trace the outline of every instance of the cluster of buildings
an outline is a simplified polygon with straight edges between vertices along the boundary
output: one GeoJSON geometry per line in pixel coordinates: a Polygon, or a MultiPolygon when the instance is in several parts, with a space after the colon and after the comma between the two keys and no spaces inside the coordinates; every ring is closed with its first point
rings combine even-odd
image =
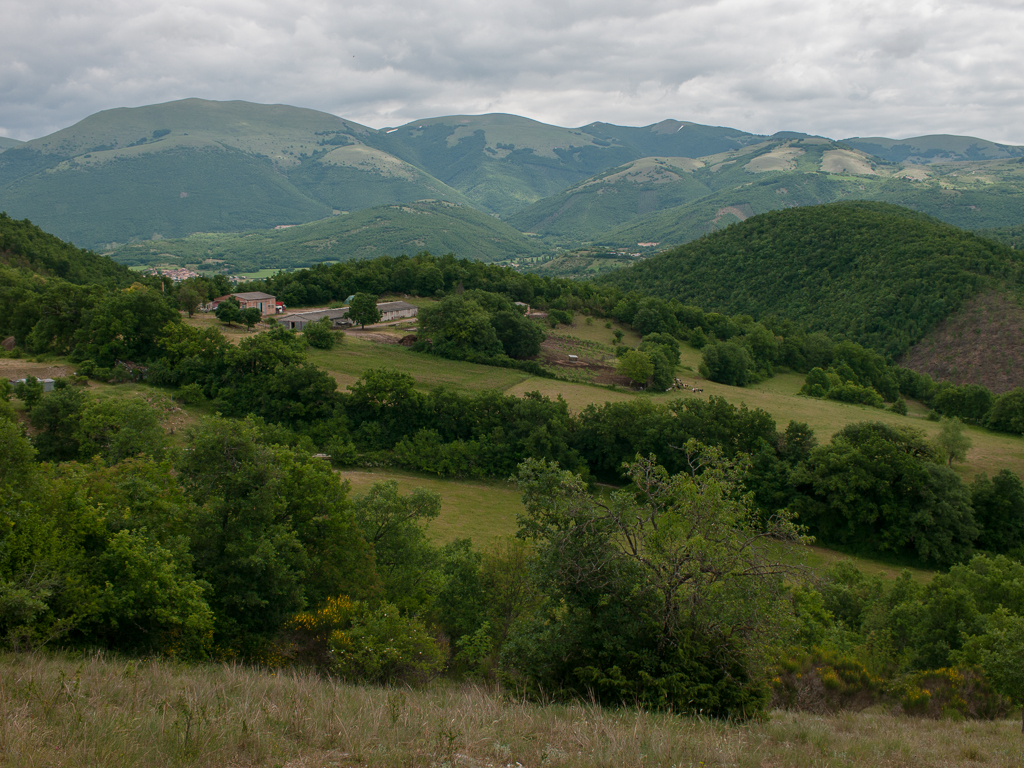
{"type": "Polygon", "coordinates": [[[153,269],[147,270],[148,274],[154,274],[169,277],[173,282],[177,283],[189,279],[199,277],[199,273],[195,271],[185,268],[165,269],[151,268],[153,269]]]}
{"type": "MultiPolygon", "coordinates": [[[[272,295],[260,292],[231,293],[217,298],[202,307],[203,311],[215,311],[221,302],[232,297],[237,300],[241,309],[258,308],[264,317],[281,315],[277,319],[278,323],[291,330],[301,331],[307,323],[316,322],[325,317],[330,318],[332,327],[337,328],[347,327],[355,324],[348,318],[349,306],[333,309],[321,309],[285,314],[286,306],[272,295]]],[[[400,319],[416,317],[418,310],[416,306],[404,301],[390,301],[376,304],[381,316],[381,322],[388,322],[400,319]]]]}
{"type": "MultiPolygon", "coordinates": [[[[307,323],[316,322],[326,317],[330,319],[333,328],[342,328],[356,324],[348,318],[349,306],[343,308],[315,310],[290,314],[279,318],[278,323],[291,330],[302,330],[307,323]]],[[[389,322],[400,319],[416,317],[419,308],[414,305],[403,301],[382,302],[376,305],[378,310],[381,314],[381,322],[389,322]]]]}

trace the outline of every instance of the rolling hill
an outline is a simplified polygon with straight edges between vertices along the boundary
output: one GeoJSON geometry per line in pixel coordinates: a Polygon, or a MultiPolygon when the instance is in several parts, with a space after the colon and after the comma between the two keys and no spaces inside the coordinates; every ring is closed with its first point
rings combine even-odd
{"type": "Polygon", "coordinates": [[[696,159],[660,158],[661,164],[675,162],[672,178],[663,164],[660,176],[640,170],[654,161],[644,160],[615,168],[540,202],[509,219],[514,226],[570,247],[586,242],[615,247],[631,247],[646,241],[671,245],[684,243],[756,214],[779,209],[853,199],[875,200],[904,205],[966,229],[1004,226],[1024,213],[1024,166],[1017,159],[991,159],[920,166],[887,162],[841,143],[814,137],[769,140],[733,151],[696,159]]]}
{"type": "Polygon", "coordinates": [[[478,116],[451,116],[418,121],[381,132],[373,144],[421,168],[466,194],[480,208],[506,217],[541,199],[613,167],[651,155],[694,157],[729,150],[762,140],[757,136],[732,129],[669,121],[641,128],[630,128],[597,123],[575,129],[552,126],[514,115],[493,114],[478,116]]]}
{"type": "Polygon", "coordinates": [[[985,291],[1016,291],[1024,278],[1024,259],[1014,251],[911,210],[883,203],[852,201],[763,213],[695,241],[597,279],[622,288],[698,306],[706,311],[751,315],[756,319],[774,315],[795,320],[808,329],[824,331],[834,338],[847,338],[894,357],[902,354],[972,298],[985,291]]]}
{"type": "Polygon", "coordinates": [[[0,136],[0,152],[16,147],[22,144],[23,142],[13,139],[5,137],[0,136]]]}
{"type": "Polygon", "coordinates": [[[540,254],[540,246],[500,220],[471,208],[442,201],[420,201],[401,205],[381,206],[292,227],[235,234],[198,234],[184,239],[141,242],[120,247],[109,254],[117,261],[130,265],[183,266],[243,272],[266,268],[285,269],[309,266],[314,263],[403,254],[411,255],[426,250],[436,254],[455,252],[461,257],[488,261],[540,254]]]}
{"type": "Polygon", "coordinates": [[[65,130],[15,146],[0,155],[0,208],[15,216],[27,217],[61,237],[91,247],[158,237],[179,237],[198,232],[233,232],[320,220],[335,211],[429,198],[468,202],[456,192],[421,171],[375,151],[354,152],[374,130],[325,113],[286,106],[190,99],[161,105],[100,112],[65,130]]]}
{"type": "MultiPolygon", "coordinates": [[[[594,245],[634,249],[638,243],[680,244],[766,211],[854,199],[890,202],[910,207],[962,228],[994,230],[1019,225],[1024,215],[1024,149],[969,137],[937,135],[898,140],[870,136],[839,141],[793,132],[762,136],[731,129],[668,119],[642,128],[598,122],[567,129],[508,114],[435,117],[380,131],[330,114],[290,106],[188,99],[159,105],[102,111],[54,134],[27,142],[0,141],[0,208],[82,246],[109,251],[130,243],[176,239],[200,233],[234,234],[322,220],[330,216],[427,200],[443,201],[497,216],[545,246],[547,254],[594,245]]],[[[467,253],[482,253],[486,259],[506,259],[505,236],[478,239],[468,230],[458,239],[467,253]]],[[[422,239],[414,231],[390,238],[382,247],[407,249],[422,239]]],[[[252,255],[241,251],[232,260],[252,262],[252,255]]]]}

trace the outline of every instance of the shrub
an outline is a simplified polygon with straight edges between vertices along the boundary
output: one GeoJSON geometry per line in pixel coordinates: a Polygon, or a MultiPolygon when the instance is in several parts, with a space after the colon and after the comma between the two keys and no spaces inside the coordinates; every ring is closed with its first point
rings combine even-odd
{"type": "Polygon", "coordinates": [[[177,395],[177,399],[184,404],[189,405],[193,405],[202,402],[205,398],[202,388],[198,383],[189,383],[178,388],[177,395]]]}
{"type": "Polygon", "coordinates": [[[402,616],[395,605],[386,603],[372,610],[357,602],[353,608],[350,627],[337,629],[330,634],[329,647],[332,657],[331,670],[345,679],[384,683],[408,683],[421,682],[440,671],[444,665],[445,653],[419,619],[402,616]]]}
{"type": "Polygon", "coordinates": [[[853,658],[815,647],[810,652],[795,652],[785,656],[779,662],[772,683],[772,707],[821,713],[845,710],[861,710],[880,701],[885,695],[885,682],[881,677],[871,674],[863,664],[853,658]]]}
{"type": "Polygon", "coordinates": [[[995,692],[990,684],[977,669],[944,668],[942,669],[921,671],[899,679],[890,685],[889,691],[905,713],[936,718],[954,716],[976,719],[995,719],[1006,715],[1010,703],[1008,699],[995,692]]]}

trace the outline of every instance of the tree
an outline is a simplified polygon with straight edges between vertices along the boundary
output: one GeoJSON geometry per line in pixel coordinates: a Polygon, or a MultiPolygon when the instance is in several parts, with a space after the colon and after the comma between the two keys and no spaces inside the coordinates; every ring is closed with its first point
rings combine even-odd
{"type": "Polygon", "coordinates": [[[710,343],[703,348],[702,359],[699,369],[701,375],[712,381],[733,386],[745,386],[750,380],[753,367],[753,361],[747,349],[740,345],[729,341],[710,343]]]}
{"type": "MultiPolygon", "coordinates": [[[[967,638],[961,651],[952,655],[957,663],[972,666],[979,666],[996,689],[1019,706],[1024,702],[1024,616],[1012,614],[1007,609],[1000,606],[995,612],[986,617],[984,633],[967,638]]],[[[1022,732],[1024,732],[1024,711],[1022,711],[1022,732]]]]}
{"type": "Polygon", "coordinates": [[[177,296],[179,307],[185,310],[190,318],[193,316],[203,299],[196,287],[190,280],[182,283],[178,291],[177,296]]]}
{"type": "Polygon", "coordinates": [[[263,317],[262,313],[258,308],[252,307],[240,310],[238,321],[246,326],[247,330],[251,331],[253,327],[261,321],[263,317]]]}
{"type": "Polygon", "coordinates": [[[1024,546],[1024,485],[1016,474],[1004,468],[990,479],[982,475],[977,475],[971,486],[971,498],[977,522],[981,530],[977,543],[979,547],[998,553],[1007,553],[1024,546]]]}
{"type": "Polygon", "coordinates": [[[386,481],[374,484],[366,494],[355,499],[355,519],[365,538],[373,546],[377,569],[384,587],[385,597],[406,611],[418,612],[431,603],[440,581],[437,553],[426,538],[425,525],[440,514],[440,495],[419,487],[407,496],[399,495],[397,481],[386,481]]]}
{"type": "Polygon", "coordinates": [[[966,460],[967,454],[972,445],[972,441],[969,436],[965,434],[963,422],[957,418],[947,418],[942,421],[936,443],[939,450],[947,459],[947,466],[952,466],[953,461],[962,462],[966,460]]]}
{"type": "Polygon", "coordinates": [[[545,333],[540,325],[517,312],[509,311],[504,311],[494,314],[491,318],[491,323],[507,356],[516,359],[524,359],[537,355],[545,338],[545,333]]]}
{"type": "Polygon", "coordinates": [[[651,358],[647,353],[636,350],[628,350],[620,357],[616,366],[617,372],[628,377],[636,384],[645,384],[654,372],[654,364],[651,358]]]}
{"type": "Polygon", "coordinates": [[[97,304],[87,315],[87,319],[75,335],[75,359],[93,359],[99,366],[112,367],[117,360],[141,362],[160,356],[159,342],[168,323],[181,323],[180,315],[160,292],[138,284],[127,289],[113,292],[97,304]]]}
{"type": "Polygon", "coordinates": [[[374,324],[380,321],[381,317],[381,313],[377,307],[377,297],[367,293],[356,293],[350,303],[348,317],[355,323],[364,328],[366,324],[374,324]]]}
{"type": "Polygon", "coordinates": [[[159,460],[162,456],[168,439],[160,425],[163,417],[153,407],[139,398],[108,400],[91,403],[84,408],[78,425],[77,438],[80,447],[79,454],[82,459],[98,454],[110,465],[132,456],[147,454],[159,460]]]}
{"type": "Polygon", "coordinates": [[[434,305],[423,308],[419,314],[420,333],[432,340],[431,352],[452,359],[467,359],[475,356],[490,357],[502,354],[503,348],[491,319],[491,315],[476,301],[463,295],[449,295],[434,305]]]}
{"type": "Polygon", "coordinates": [[[55,389],[43,397],[30,413],[30,420],[33,426],[38,432],[34,441],[41,460],[52,461],[69,461],[78,458],[81,436],[79,430],[80,421],[88,403],[88,396],[83,389],[76,387],[63,387],[55,389]]]}
{"type": "Polygon", "coordinates": [[[234,323],[241,322],[241,311],[239,302],[235,297],[230,296],[219,303],[214,313],[217,319],[230,326],[234,323]]]}
{"type": "Polygon", "coordinates": [[[217,641],[223,648],[232,648],[247,656],[259,652],[288,616],[305,607],[304,585],[310,558],[285,511],[286,503],[280,493],[281,465],[273,451],[258,442],[258,438],[249,425],[223,419],[212,419],[189,432],[189,448],[182,453],[177,467],[182,488],[194,504],[194,517],[187,529],[198,575],[214,587],[209,601],[217,616],[217,641]]]}
{"type": "Polygon", "coordinates": [[[965,558],[978,534],[968,491],[954,470],[934,463],[934,450],[917,431],[907,428],[895,428],[885,424],[864,422],[849,425],[836,434],[831,444],[814,449],[806,461],[794,468],[792,479],[797,492],[792,507],[815,536],[828,543],[915,557],[922,561],[948,566],[965,558]]]}
{"type": "Polygon", "coordinates": [[[303,337],[308,344],[315,348],[327,350],[332,349],[336,340],[335,335],[332,331],[331,318],[324,317],[319,320],[306,324],[303,330],[303,337]]]}
{"type": "Polygon", "coordinates": [[[537,689],[590,693],[602,701],[742,718],[757,715],[766,705],[764,677],[785,613],[784,586],[793,569],[771,558],[773,540],[801,540],[800,531],[784,513],[762,525],[747,494],[741,493],[739,469],[714,450],[690,441],[684,446],[688,471],[673,476],[651,459],[638,458],[627,468],[632,485],[604,500],[590,496],[582,479],[549,463],[531,459],[521,464],[518,476],[526,510],[520,521],[520,536],[536,542],[538,589],[547,599],[514,627],[502,660],[507,669],[537,689]]]}

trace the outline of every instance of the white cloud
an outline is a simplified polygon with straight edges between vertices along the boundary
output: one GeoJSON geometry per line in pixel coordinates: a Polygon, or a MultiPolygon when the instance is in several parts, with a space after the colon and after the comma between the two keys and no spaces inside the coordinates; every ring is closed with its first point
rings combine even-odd
{"type": "Polygon", "coordinates": [[[1022,3],[1009,0],[965,3],[820,0],[816,2],[732,0],[681,3],[655,0],[628,9],[620,0],[530,0],[498,6],[465,0],[389,0],[373,3],[280,0],[185,0],[173,4],[148,0],[108,0],[104,2],[8,0],[0,30],[0,134],[27,139],[62,128],[100,109],[148,104],[188,97],[282,103],[324,110],[377,128],[435,115],[505,111],[571,127],[597,120],[636,125],[676,118],[764,133],[795,129],[829,136],[958,133],[1024,145],[1024,60],[1022,3]]]}

